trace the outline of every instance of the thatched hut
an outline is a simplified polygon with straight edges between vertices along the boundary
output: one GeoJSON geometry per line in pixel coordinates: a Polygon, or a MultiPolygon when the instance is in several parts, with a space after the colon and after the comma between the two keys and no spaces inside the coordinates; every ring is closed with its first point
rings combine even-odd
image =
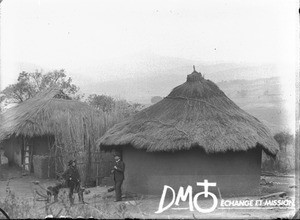
{"type": "Polygon", "coordinates": [[[279,149],[269,130],[257,119],[241,109],[222,92],[215,83],[206,79],[199,73],[195,71],[187,76],[186,82],[174,88],[169,95],[159,102],[143,110],[127,120],[116,125],[106,132],[98,141],[101,149],[108,150],[112,149],[121,151],[126,166],[124,187],[126,191],[147,194],[161,194],[165,184],[175,189],[184,186],[191,185],[195,191],[202,188],[196,186],[196,182],[206,179],[210,182],[216,182],[222,195],[237,195],[254,194],[258,191],[260,179],[262,150],[271,155],[275,155],[279,149]]]}
{"type": "Polygon", "coordinates": [[[103,123],[102,119],[97,111],[85,103],[68,98],[59,88],[51,88],[38,94],[33,98],[23,102],[9,109],[1,114],[0,137],[1,146],[3,147],[10,162],[21,166],[25,169],[36,174],[41,177],[53,177],[64,169],[69,159],[77,159],[78,166],[80,170],[83,182],[86,182],[92,178],[93,167],[92,163],[93,159],[93,153],[97,150],[95,142],[101,135],[103,123]],[[44,161],[46,160],[46,166],[44,161]]]}

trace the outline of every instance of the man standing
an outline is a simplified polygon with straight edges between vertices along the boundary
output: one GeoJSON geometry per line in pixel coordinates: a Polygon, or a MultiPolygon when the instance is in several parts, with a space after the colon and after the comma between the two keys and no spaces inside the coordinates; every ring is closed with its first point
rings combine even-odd
{"type": "Polygon", "coordinates": [[[74,190],[78,193],[79,201],[80,202],[84,202],[83,199],[83,190],[80,185],[80,177],[79,172],[76,165],[76,161],[71,159],[68,163],[68,168],[62,175],[64,182],[61,182],[55,185],[54,187],[50,186],[47,189],[47,195],[49,196],[53,195],[54,197],[54,201],[56,202],[58,201],[58,197],[59,191],[61,188],[69,188],[69,195],[70,203],[73,204],[74,202],[73,196],[74,190]]]}
{"type": "Polygon", "coordinates": [[[73,194],[74,190],[77,192],[78,192],[79,201],[82,202],[83,202],[83,193],[80,186],[80,175],[76,165],[76,161],[74,160],[70,160],[68,163],[68,168],[62,175],[62,176],[65,180],[66,185],[69,189],[69,195],[70,203],[73,204],[74,204],[73,194]]]}
{"type": "Polygon", "coordinates": [[[115,159],[116,163],[113,170],[112,171],[114,175],[114,177],[115,187],[114,185],[115,193],[116,197],[115,202],[123,200],[122,199],[122,195],[121,188],[124,178],[125,165],[122,160],[121,162],[121,157],[119,155],[115,155],[115,159]]]}

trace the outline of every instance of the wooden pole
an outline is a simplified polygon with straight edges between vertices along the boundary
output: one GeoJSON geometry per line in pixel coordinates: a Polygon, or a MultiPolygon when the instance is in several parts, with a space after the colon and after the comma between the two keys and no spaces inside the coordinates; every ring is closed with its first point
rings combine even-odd
{"type": "Polygon", "coordinates": [[[97,161],[96,170],[96,174],[97,172],[96,177],[96,186],[100,185],[99,184],[99,180],[98,171],[98,163],[97,161]]]}

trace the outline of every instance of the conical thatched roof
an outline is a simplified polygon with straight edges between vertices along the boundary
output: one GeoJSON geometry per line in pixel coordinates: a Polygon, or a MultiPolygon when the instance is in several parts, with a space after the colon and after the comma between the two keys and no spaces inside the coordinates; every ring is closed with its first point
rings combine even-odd
{"type": "Polygon", "coordinates": [[[112,128],[100,139],[96,142],[103,148],[132,145],[133,147],[150,151],[169,151],[186,150],[192,147],[198,147],[202,148],[208,153],[212,153],[230,151],[245,151],[252,148],[261,147],[269,154],[275,155],[279,149],[277,143],[273,138],[268,128],[262,124],[259,120],[242,110],[221,91],[216,84],[209,80],[204,79],[201,74],[195,71],[187,77],[187,81],[173,89],[169,95],[159,102],[141,111],[128,120],[118,124],[112,128]]]}
{"type": "Polygon", "coordinates": [[[100,136],[99,131],[101,123],[98,113],[92,108],[85,103],[69,99],[61,90],[56,87],[54,87],[37,94],[35,97],[25,101],[7,110],[1,114],[0,137],[0,142],[13,135],[17,136],[20,135],[30,137],[48,135],[53,135],[61,144],[70,145],[74,144],[83,146],[84,135],[87,138],[96,140],[100,136]]]}

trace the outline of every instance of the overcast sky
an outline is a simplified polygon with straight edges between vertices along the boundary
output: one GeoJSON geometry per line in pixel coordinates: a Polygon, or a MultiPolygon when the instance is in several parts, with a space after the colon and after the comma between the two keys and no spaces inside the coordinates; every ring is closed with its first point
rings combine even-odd
{"type": "Polygon", "coordinates": [[[12,83],[19,71],[16,64],[23,63],[28,63],[47,68],[63,68],[98,64],[109,58],[120,57],[142,52],[151,52],[159,55],[214,62],[250,62],[295,63],[297,35],[297,1],[285,0],[199,0],[195,1],[189,0],[148,0],[102,0],[93,1],[61,0],[4,0],[1,4],[1,81],[2,87],[12,83]]]}
{"type": "MultiPolygon", "coordinates": [[[[295,104],[295,74],[298,69],[297,63],[299,46],[298,21],[298,1],[294,0],[161,0],[99,0],[95,1],[85,0],[4,0],[1,4],[1,67],[0,90],[15,81],[20,71],[20,63],[30,64],[47,69],[66,69],[67,73],[84,75],[89,78],[89,72],[84,69],[104,63],[108,60],[116,65],[120,59],[127,58],[135,54],[151,53],[163,56],[175,57],[215,63],[222,62],[240,62],[288,64],[288,68],[284,68],[282,72],[282,85],[287,96],[292,118],[295,104]],[[71,68],[79,68],[85,72],[77,72],[67,71],[71,68]]],[[[125,74],[121,72],[113,74],[125,74]]]]}

